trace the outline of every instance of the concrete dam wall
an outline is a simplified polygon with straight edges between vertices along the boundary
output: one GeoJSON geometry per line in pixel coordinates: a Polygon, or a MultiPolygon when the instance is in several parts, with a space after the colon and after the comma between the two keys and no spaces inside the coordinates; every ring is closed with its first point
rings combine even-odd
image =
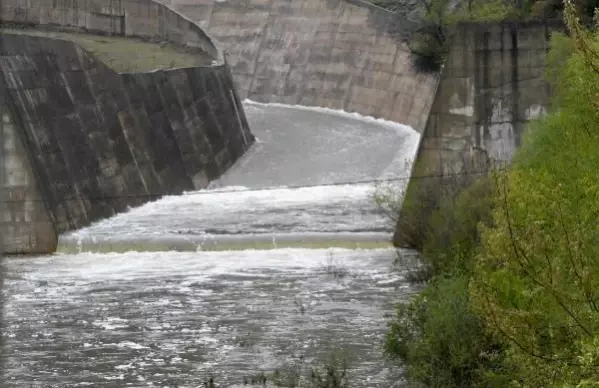
{"type": "MultiPolygon", "coordinates": [[[[470,24],[461,25],[450,50],[426,127],[423,135],[404,204],[416,203],[423,195],[418,189],[427,178],[421,177],[438,177],[445,174],[464,173],[461,166],[465,163],[471,164],[467,173],[481,176],[486,174],[488,167],[486,161],[510,162],[519,146],[528,122],[546,113],[550,103],[551,90],[545,76],[545,62],[551,31],[564,29],[561,22],[532,22],[528,23],[470,24]]],[[[403,225],[400,219],[394,238],[394,243],[399,246],[411,246],[409,239],[402,233],[402,229],[414,226],[403,225]]]]}
{"type": "Polygon", "coordinates": [[[225,47],[233,74],[241,97],[263,102],[273,102],[325,107],[379,117],[409,125],[422,133],[433,101],[438,79],[437,74],[420,74],[413,68],[408,49],[393,33],[399,26],[389,12],[360,1],[330,0],[159,0],[195,20],[225,47]]]}
{"type": "Polygon", "coordinates": [[[429,159],[429,165],[434,166],[448,162],[472,148],[485,151],[493,160],[509,161],[520,144],[521,138],[528,122],[543,115],[548,107],[550,95],[549,85],[545,77],[545,59],[549,46],[550,32],[561,27],[559,23],[533,23],[471,24],[462,25],[451,48],[422,140],[419,158],[429,159]]]}
{"type": "MultiPolygon", "coordinates": [[[[453,171],[466,159],[488,158],[509,161],[517,147],[527,122],[544,113],[549,101],[549,88],[544,79],[545,58],[550,30],[561,27],[550,23],[461,25],[442,74],[419,73],[414,69],[407,47],[398,40],[397,20],[384,10],[355,0],[160,0],[164,5],[147,0],[41,0],[32,8],[27,0],[6,0],[0,4],[3,19],[20,23],[49,26],[175,42],[193,52],[212,53],[216,66],[200,70],[183,69],[145,74],[122,74],[106,84],[120,90],[112,95],[126,96],[112,104],[110,128],[115,127],[115,140],[110,140],[113,155],[131,155],[130,159],[118,161],[123,179],[143,194],[132,194],[131,204],[141,195],[152,196],[151,190],[139,190],[140,184],[164,189],[167,184],[154,182],[172,177],[165,168],[173,168],[186,177],[189,187],[199,187],[225,169],[253,141],[238,98],[248,98],[259,101],[327,107],[379,117],[410,125],[423,134],[413,176],[432,176],[453,171]],[[219,129],[209,136],[209,129],[200,130],[205,142],[197,140],[192,148],[178,137],[180,127],[188,128],[197,116],[201,125],[219,129]],[[161,158],[161,148],[155,144],[172,144],[169,149],[180,148],[181,158],[161,158]],[[169,112],[175,94],[180,107],[175,114],[161,113],[151,120],[143,112],[169,112]],[[227,62],[215,43],[203,30],[216,37],[228,53],[227,62]],[[166,129],[147,134],[149,126],[166,129]],[[185,174],[168,163],[185,167],[185,174]],[[200,151],[198,159],[193,159],[194,151],[200,151]],[[124,113],[114,107],[125,106],[124,113]],[[239,90],[236,95],[232,79],[239,90]],[[187,101],[194,101],[187,110],[187,101]]],[[[49,222],[58,231],[82,225],[95,217],[84,202],[54,211],[54,205],[46,200],[49,221],[39,220],[40,229],[49,222]]],[[[77,49],[81,70],[91,85],[96,85],[98,70],[90,70],[87,57],[77,49]]],[[[17,107],[4,107],[14,113],[3,118],[8,128],[25,127],[17,107]]],[[[35,177],[39,198],[61,197],[62,193],[44,194],[52,184],[35,177]]],[[[25,162],[31,163],[32,175],[42,172],[38,158],[31,156],[25,162]]],[[[119,207],[113,204],[92,210],[103,214],[118,211],[119,207]]],[[[418,196],[415,179],[409,186],[406,201],[418,196]]],[[[100,109],[104,96],[91,88],[90,93],[100,109]]],[[[18,199],[14,202],[25,209],[34,209],[32,203],[18,199]]],[[[93,191],[91,182],[69,192],[93,191]]],[[[403,246],[400,224],[393,242],[403,246]]],[[[13,101],[24,101],[37,93],[33,88],[29,94],[13,101]]],[[[61,148],[48,155],[67,155],[61,148]]],[[[102,203],[120,203],[106,197],[102,203]]],[[[12,139],[5,129],[5,143],[12,139]]],[[[100,174],[107,169],[98,162],[100,174]]],[[[24,139],[22,148],[32,149],[24,139]]],[[[12,153],[19,153],[15,144],[12,153]]]]}
{"type": "Polygon", "coordinates": [[[0,49],[0,94],[2,161],[0,174],[4,208],[1,229],[5,253],[47,253],[55,251],[58,233],[77,228],[164,195],[203,188],[235,162],[254,141],[224,56],[215,48],[214,66],[160,70],[148,73],[118,74],[80,47],[69,41],[15,34],[2,33],[0,49]]]}

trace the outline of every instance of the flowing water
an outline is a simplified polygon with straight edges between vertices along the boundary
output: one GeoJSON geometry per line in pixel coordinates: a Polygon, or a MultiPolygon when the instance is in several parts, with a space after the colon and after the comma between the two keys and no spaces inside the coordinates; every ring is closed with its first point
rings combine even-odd
{"type": "Polygon", "coordinates": [[[260,372],[295,371],[330,355],[333,350],[347,354],[353,387],[395,386],[400,383],[400,371],[385,362],[380,350],[388,314],[396,303],[417,291],[404,280],[404,269],[394,268],[396,253],[388,244],[392,225],[377,211],[373,201],[375,181],[406,176],[406,163],[414,158],[419,134],[402,125],[329,110],[245,102],[246,115],[259,142],[226,174],[207,190],[166,197],[61,237],[59,254],[45,257],[4,259],[5,326],[6,386],[197,387],[213,375],[218,386],[238,386],[260,372]]]}

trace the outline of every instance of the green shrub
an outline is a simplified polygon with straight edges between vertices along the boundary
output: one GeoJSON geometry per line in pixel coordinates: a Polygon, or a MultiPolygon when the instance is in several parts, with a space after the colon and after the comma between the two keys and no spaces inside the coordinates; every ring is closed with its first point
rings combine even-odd
{"type": "Polygon", "coordinates": [[[481,177],[461,192],[455,197],[443,197],[438,209],[431,214],[428,228],[430,232],[426,237],[423,247],[422,256],[425,265],[429,266],[434,274],[455,273],[467,273],[471,270],[473,256],[480,243],[479,224],[489,225],[492,219],[493,187],[491,178],[481,177]]]}
{"type": "MultiPolygon", "coordinates": [[[[502,0],[421,0],[414,5],[401,0],[374,0],[375,4],[398,14],[398,25],[408,20],[415,25],[407,31],[402,30],[403,39],[413,53],[414,63],[417,69],[421,71],[438,71],[445,60],[457,24],[461,22],[499,22],[509,20],[550,19],[560,17],[563,6],[561,0],[523,0],[519,2],[502,0]]],[[[593,10],[599,5],[599,0],[582,0],[579,5],[587,16],[593,16],[593,10]]]]}
{"type": "MultiPolygon", "coordinates": [[[[525,140],[509,170],[466,186],[467,181],[443,187],[441,194],[430,191],[435,186],[426,182],[412,187],[408,197],[417,199],[408,210],[408,219],[421,215],[422,230],[411,236],[423,252],[433,277],[426,290],[409,304],[399,306],[391,324],[386,344],[386,353],[406,364],[407,379],[425,386],[436,387],[497,386],[582,388],[599,386],[599,227],[599,77],[599,36],[583,29],[575,16],[572,3],[566,3],[564,10],[571,38],[560,35],[554,36],[548,63],[555,94],[553,113],[531,125],[526,134],[525,140]],[[415,190],[433,199],[421,201],[415,190]]],[[[400,224],[407,218],[402,210],[400,224]]]]}
{"type": "Polygon", "coordinates": [[[449,278],[441,277],[436,279],[417,297],[411,303],[399,305],[394,320],[390,323],[385,345],[385,351],[390,357],[398,359],[405,365],[406,376],[411,383],[418,383],[428,387],[504,386],[507,376],[503,363],[503,351],[501,343],[486,333],[483,322],[470,308],[468,289],[468,278],[463,276],[449,278]]]}
{"type": "MultiPolygon", "coordinates": [[[[448,223],[460,216],[454,210],[460,201],[463,206],[470,206],[466,201],[459,199],[463,192],[471,186],[474,182],[487,175],[495,167],[486,156],[481,154],[477,159],[466,156],[460,161],[456,161],[451,164],[440,163],[437,167],[427,168],[432,162],[428,161],[425,157],[419,158],[412,173],[412,178],[404,195],[393,195],[386,191],[380,190],[377,203],[382,207],[384,203],[395,201],[392,205],[385,205],[386,213],[395,212],[395,216],[391,217],[396,223],[396,229],[394,237],[394,245],[411,248],[421,252],[425,252],[425,245],[437,244],[434,240],[436,235],[444,233],[446,228],[438,223],[448,223]]],[[[490,191],[489,182],[483,184],[479,183],[475,189],[481,191],[490,191]]],[[[468,209],[460,209],[459,212],[472,212],[468,209]]],[[[480,203],[474,205],[479,208],[480,203]]]]}
{"type": "Polygon", "coordinates": [[[418,220],[417,227],[410,230],[418,234],[416,238],[422,253],[421,258],[430,282],[422,293],[411,302],[397,306],[397,314],[391,322],[385,346],[388,355],[401,361],[405,365],[408,381],[430,387],[502,386],[510,376],[505,371],[503,346],[498,338],[487,335],[483,320],[471,310],[468,289],[474,258],[480,243],[479,224],[489,224],[492,217],[493,179],[469,172],[473,168],[464,163],[458,173],[444,175],[418,182],[418,189],[422,196],[417,197],[417,208],[411,208],[408,216],[401,212],[401,221],[405,217],[418,220]]]}
{"type": "MultiPolygon", "coordinates": [[[[485,228],[471,283],[472,308],[485,319],[488,329],[503,337],[508,345],[509,361],[520,367],[514,376],[523,386],[538,387],[545,386],[566,387],[599,385],[599,302],[599,227],[599,120],[599,37],[569,23],[572,40],[558,35],[552,41],[551,60],[555,98],[553,112],[530,127],[513,165],[507,173],[498,176],[498,188],[493,217],[493,227],[485,228]],[[562,58],[555,58],[555,54],[566,55],[562,58]]],[[[572,23],[576,21],[569,2],[565,10],[567,22],[572,23]]]]}

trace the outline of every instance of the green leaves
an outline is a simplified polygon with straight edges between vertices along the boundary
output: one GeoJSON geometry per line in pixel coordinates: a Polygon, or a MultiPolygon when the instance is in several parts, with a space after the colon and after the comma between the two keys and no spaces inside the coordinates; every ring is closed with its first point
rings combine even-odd
{"type": "Polygon", "coordinates": [[[402,360],[405,364],[408,378],[429,387],[458,387],[487,385],[491,381],[505,381],[500,344],[490,335],[485,333],[483,323],[470,309],[468,287],[468,278],[464,276],[437,278],[424,292],[408,305],[399,305],[395,320],[391,323],[386,343],[387,353],[402,360]]]}
{"type": "Polygon", "coordinates": [[[531,124],[516,158],[508,171],[495,173],[488,179],[444,191],[440,201],[415,214],[425,214],[426,235],[418,236],[424,259],[434,275],[426,290],[410,304],[399,308],[390,329],[386,345],[387,352],[401,359],[406,365],[408,377],[427,386],[599,387],[599,37],[581,29],[572,13],[572,6],[566,3],[566,19],[572,36],[553,34],[548,70],[555,94],[552,114],[531,124]]]}
{"type": "MultiPolygon", "coordinates": [[[[504,337],[511,346],[511,361],[520,366],[520,380],[527,386],[576,386],[582,381],[598,381],[599,364],[593,364],[597,350],[592,348],[599,331],[599,114],[595,104],[599,89],[599,75],[584,56],[586,52],[563,35],[555,35],[552,40],[549,75],[553,77],[556,93],[554,113],[532,125],[510,171],[496,177],[497,194],[495,198],[494,227],[484,229],[482,249],[477,258],[471,289],[475,311],[484,318],[491,331],[504,337]]],[[[596,38],[591,46],[598,47],[596,38]]]]}

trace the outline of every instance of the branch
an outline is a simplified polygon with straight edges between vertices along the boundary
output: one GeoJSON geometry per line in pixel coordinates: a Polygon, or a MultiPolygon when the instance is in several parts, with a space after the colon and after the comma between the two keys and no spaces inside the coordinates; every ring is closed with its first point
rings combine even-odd
{"type": "Polygon", "coordinates": [[[532,263],[526,255],[523,249],[518,246],[514,235],[510,220],[509,208],[507,201],[507,191],[504,184],[504,199],[506,220],[508,227],[510,237],[516,260],[524,274],[536,285],[547,290],[551,293],[558,304],[580,327],[589,337],[593,336],[590,330],[586,328],[575,314],[567,307],[565,305],[558,296],[552,287],[547,287],[546,285],[530,274],[526,267],[519,258],[521,254],[527,262],[532,263]]]}
{"type": "Polygon", "coordinates": [[[587,64],[593,71],[599,75],[599,53],[593,48],[591,43],[589,43],[590,38],[589,38],[588,33],[581,25],[573,0],[565,0],[564,3],[565,19],[567,27],[575,42],[577,50],[582,54],[583,58],[587,64]]]}
{"type": "MultiPolygon", "coordinates": [[[[517,340],[516,338],[510,335],[504,330],[498,322],[495,315],[494,311],[491,307],[490,312],[491,320],[495,328],[505,337],[510,341],[514,343],[518,348],[527,354],[534,357],[545,361],[554,362],[563,362],[567,365],[576,366],[582,366],[582,364],[569,361],[563,358],[552,357],[548,357],[544,355],[537,353],[533,350],[528,348],[517,340]]],[[[492,305],[487,296],[485,296],[485,300],[488,306],[492,305]]]]}

